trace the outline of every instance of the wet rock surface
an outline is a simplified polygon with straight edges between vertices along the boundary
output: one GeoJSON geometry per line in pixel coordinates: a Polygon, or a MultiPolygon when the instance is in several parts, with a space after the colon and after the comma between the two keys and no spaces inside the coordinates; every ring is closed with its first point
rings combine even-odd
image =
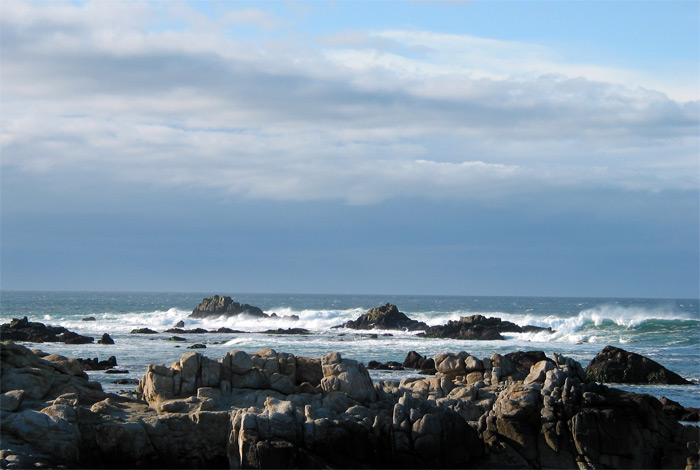
{"type": "Polygon", "coordinates": [[[231,297],[214,295],[208,298],[203,299],[201,303],[197,305],[189,317],[194,318],[201,318],[227,316],[234,316],[242,314],[258,317],[268,317],[260,308],[246,304],[242,304],[233,300],[231,297]]]}

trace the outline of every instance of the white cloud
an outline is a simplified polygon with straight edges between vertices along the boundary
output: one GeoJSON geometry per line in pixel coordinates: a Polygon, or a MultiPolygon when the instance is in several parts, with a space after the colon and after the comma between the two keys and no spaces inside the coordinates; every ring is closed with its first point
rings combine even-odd
{"type": "Polygon", "coordinates": [[[502,197],[533,190],[597,186],[650,191],[697,188],[698,102],[684,103],[668,98],[668,90],[648,91],[636,72],[589,65],[568,64],[546,48],[517,43],[424,32],[385,31],[362,36],[357,33],[326,40],[323,52],[298,44],[256,46],[227,34],[226,25],[241,24],[274,29],[281,20],[260,10],[233,11],[214,21],[179,4],[146,4],[131,2],[89,3],[83,7],[66,4],[30,4],[10,2],[2,7],[2,163],[28,172],[62,170],[99,173],[105,177],[159,185],[207,188],[238,196],[279,200],[341,199],[357,204],[399,197],[502,197]],[[181,21],[182,27],[152,26],[160,15],[181,21]]]}

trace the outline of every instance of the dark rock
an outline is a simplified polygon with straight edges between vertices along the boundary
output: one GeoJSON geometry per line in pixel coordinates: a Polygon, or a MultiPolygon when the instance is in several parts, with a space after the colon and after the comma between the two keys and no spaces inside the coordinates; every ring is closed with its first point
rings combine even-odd
{"type": "Polygon", "coordinates": [[[35,322],[29,322],[26,316],[21,319],[12,319],[10,323],[0,325],[0,339],[5,340],[36,342],[62,342],[68,344],[85,344],[94,342],[94,338],[80,335],[70,331],[63,327],[59,327],[47,326],[41,323],[35,322]]]}
{"type": "Polygon", "coordinates": [[[700,408],[684,407],[679,403],[662,396],[659,400],[663,406],[664,413],[679,421],[694,422],[700,422],[700,408]]]}
{"type": "Polygon", "coordinates": [[[156,334],[159,332],[150,329],[148,328],[142,328],[138,329],[133,329],[131,332],[131,334],[156,334]]]}
{"type": "Polygon", "coordinates": [[[101,339],[96,342],[99,344],[104,344],[109,345],[114,344],[114,340],[111,338],[109,334],[105,333],[104,333],[101,338],[101,339]]]}
{"type": "Polygon", "coordinates": [[[110,356],[107,360],[99,361],[98,358],[89,358],[85,359],[79,358],[77,359],[80,363],[84,371],[88,371],[105,370],[110,369],[117,366],[117,361],[115,356],[110,356]]]}
{"type": "Polygon", "coordinates": [[[240,330],[236,330],[226,327],[221,327],[215,331],[217,332],[215,333],[235,334],[233,333],[243,333],[245,332],[240,330]]]}
{"type": "Polygon", "coordinates": [[[125,378],[121,379],[115,380],[111,382],[112,384],[127,385],[138,385],[140,380],[136,379],[125,378]]]}
{"type": "Polygon", "coordinates": [[[174,326],[176,328],[184,328],[185,324],[183,320],[179,320],[174,326]]]}
{"type": "Polygon", "coordinates": [[[215,295],[204,299],[193,311],[189,316],[193,318],[201,318],[225,316],[234,316],[242,314],[259,317],[268,317],[260,308],[246,304],[241,304],[232,300],[232,298],[227,296],[220,297],[215,295]]]}
{"type": "Polygon", "coordinates": [[[611,346],[607,346],[586,366],[586,373],[589,378],[598,382],[636,384],[657,384],[686,385],[692,383],[649,358],[611,346]]]}
{"type": "Polygon", "coordinates": [[[404,370],[403,364],[393,361],[389,361],[386,363],[381,363],[377,361],[373,360],[369,361],[366,368],[373,370],[404,370]]]}
{"type": "Polygon", "coordinates": [[[215,331],[209,331],[205,329],[201,328],[188,329],[176,328],[171,328],[167,330],[165,330],[166,333],[185,334],[199,334],[212,333],[215,331]]]}
{"type": "Polygon", "coordinates": [[[302,328],[290,328],[284,329],[280,328],[272,330],[274,329],[264,331],[263,333],[268,334],[274,334],[295,335],[309,335],[310,331],[306,329],[302,328]]]}
{"type": "Polygon", "coordinates": [[[554,363],[554,361],[546,357],[545,353],[542,351],[517,351],[504,355],[514,365],[515,369],[529,372],[532,366],[537,363],[544,360],[554,363]]]}
{"type": "Polygon", "coordinates": [[[424,333],[420,333],[418,336],[438,338],[464,339],[471,340],[504,340],[502,333],[506,333],[511,332],[515,333],[547,331],[552,332],[551,328],[544,328],[531,325],[523,327],[511,322],[501,320],[500,318],[492,317],[487,318],[482,315],[474,315],[467,317],[462,317],[457,321],[449,321],[446,325],[429,327],[424,333]]]}
{"type": "Polygon", "coordinates": [[[206,345],[197,343],[195,344],[193,344],[187,347],[187,349],[202,349],[206,348],[206,345]]]}
{"type": "Polygon", "coordinates": [[[167,341],[179,342],[183,342],[187,341],[187,339],[183,337],[174,336],[164,339],[167,341]]]}
{"type": "Polygon", "coordinates": [[[104,373],[111,374],[125,374],[129,373],[129,371],[124,369],[109,369],[104,371],[106,372],[104,373]]]}
{"type": "Polygon", "coordinates": [[[349,321],[344,324],[335,326],[334,328],[347,328],[364,330],[373,329],[389,329],[415,331],[428,329],[428,325],[423,322],[419,322],[411,319],[403,313],[399,311],[395,305],[388,303],[379,307],[370,309],[354,321],[349,321]]]}
{"type": "Polygon", "coordinates": [[[96,318],[92,316],[88,317],[85,317],[80,320],[82,321],[96,321],[96,318]]]}
{"type": "Polygon", "coordinates": [[[414,351],[410,351],[407,355],[402,365],[405,368],[417,369],[425,373],[430,374],[436,374],[436,368],[434,359],[423,356],[414,351]]]}

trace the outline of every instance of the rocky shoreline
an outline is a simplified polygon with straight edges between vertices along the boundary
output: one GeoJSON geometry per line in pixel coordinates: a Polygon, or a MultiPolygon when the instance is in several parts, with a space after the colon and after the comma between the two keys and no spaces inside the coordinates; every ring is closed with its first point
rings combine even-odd
{"type": "Polygon", "coordinates": [[[3,342],[1,350],[2,468],[25,468],[34,466],[160,468],[689,468],[698,468],[698,427],[683,426],[665,408],[674,406],[649,396],[620,391],[590,380],[581,364],[559,355],[548,357],[539,352],[519,352],[479,359],[464,352],[439,354],[433,358],[407,357],[407,363],[434,365],[436,376],[372,383],[365,365],[332,352],[320,358],[304,358],[267,349],[253,354],[233,350],[218,361],[190,351],[170,366],[151,365],[139,382],[139,400],[103,392],[99,383],[89,381],[78,360],[32,351],[21,345],[3,342]]]}

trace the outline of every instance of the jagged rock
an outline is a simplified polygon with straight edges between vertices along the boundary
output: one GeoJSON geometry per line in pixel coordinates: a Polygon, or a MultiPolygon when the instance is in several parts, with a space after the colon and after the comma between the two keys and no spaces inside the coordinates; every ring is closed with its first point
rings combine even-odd
{"type": "Polygon", "coordinates": [[[174,328],[184,328],[185,326],[185,322],[183,320],[179,320],[174,326],[174,328]]]}
{"type": "Polygon", "coordinates": [[[98,358],[89,358],[85,359],[79,358],[77,360],[85,371],[104,370],[110,369],[116,367],[118,364],[115,356],[110,356],[107,360],[99,361],[98,358]]]}
{"type": "Polygon", "coordinates": [[[214,296],[203,299],[201,303],[197,306],[189,316],[192,318],[201,318],[225,316],[234,316],[242,314],[258,317],[268,317],[260,308],[246,304],[241,304],[234,301],[231,297],[214,295],[214,296]]]}
{"type": "Polygon", "coordinates": [[[102,344],[109,345],[114,344],[114,341],[109,334],[105,333],[104,333],[101,338],[97,341],[98,344],[102,344]]]}
{"type": "Polygon", "coordinates": [[[376,401],[376,393],[370,376],[363,364],[351,359],[342,359],[340,353],[328,353],[322,357],[321,362],[323,373],[323,378],[321,381],[321,387],[326,391],[340,391],[345,393],[351,398],[361,403],[376,401]]]}
{"type": "Polygon", "coordinates": [[[12,319],[10,323],[0,325],[0,339],[5,340],[36,342],[62,342],[68,344],[84,344],[93,342],[94,338],[80,335],[70,331],[63,327],[46,326],[45,324],[37,322],[29,322],[26,316],[21,319],[12,319]]]}
{"type": "Polygon", "coordinates": [[[659,400],[663,407],[663,411],[668,415],[679,421],[694,422],[700,422],[700,408],[684,407],[679,403],[662,396],[659,400]]]}
{"type": "Polygon", "coordinates": [[[206,345],[200,343],[196,343],[187,347],[187,349],[205,349],[206,347],[206,345]]]}
{"type": "Polygon", "coordinates": [[[399,311],[395,305],[388,303],[382,306],[370,309],[354,321],[349,321],[344,324],[336,326],[332,328],[347,328],[364,330],[373,329],[389,329],[414,331],[427,329],[428,325],[423,322],[419,322],[411,319],[403,313],[399,311]]]}
{"type": "Polygon", "coordinates": [[[529,325],[522,327],[516,324],[493,317],[488,318],[481,315],[475,315],[467,317],[462,317],[457,321],[450,321],[446,324],[441,326],[435,326],[427,328],[424,333],[420,333],[419,336],[438,338],[467,339],[470,340],[504,340],[502,333],[511,332],[519,333],[528,332],[536,332],[543,331],[552,332],[551,328],[545,328],[529,325]]]}
{"type": "MultiPolygon", "coordinates": [[[[251,354],[240,351],[228,352],[220,362],[190,351],[169,367],[150,365],[139,386],[147,403],[107,393],[72,373],[59,356],[49,362],[21,345],[0,344],[2,448],[0,458],[3,467],[126,468],[643,468],[697,468],[697,428],[687,429],[665,414],[659,401],[649,396],[618,391],[581,378],[580,365],[565,357],[534,363],[529,372],[530,383],[469,384],[444,377],[415,378],[371,384],[375,397],[352,396],[336,387],[318,386],[325,381],[352,384],[359,389],[367,376],[362,365],[332,352],[319,359],[305,359],[267,349],[251,354]],[[238,380],[257,381],[257,388],[237,388],[238,380]],[[325,375],[314,384],[298,380],[325,375]]],[[[489,358],[472,361],[457,353],[466,370],[482,368],[469,373],[486,375],[494,365],[489,358]]]]}
{"type": "Polygon", "coordinates": [[[611,346],[606,346],[586,367],[586,374],[595,381],[606,383],[655,384],[687,385],[692,383],[654,361],[641,355],[611,346]]]}
{"type": "Polygon", "coordinates": [[[404,368],[419,369],[422,373],[431,374],[435,374],[436,372],[435,362],[433,358],[430,358],[422,356],[414,351],[410,351],[407,355],[402,365],[404,368]]]}
{"type": "Polygon", "coordinates": [[[404,370],[402,364],[395,361],[389,361],[386,363],[381,363],[377,361],[372,360],[368,362],[366,368],[369,370],[404,370]]]}

